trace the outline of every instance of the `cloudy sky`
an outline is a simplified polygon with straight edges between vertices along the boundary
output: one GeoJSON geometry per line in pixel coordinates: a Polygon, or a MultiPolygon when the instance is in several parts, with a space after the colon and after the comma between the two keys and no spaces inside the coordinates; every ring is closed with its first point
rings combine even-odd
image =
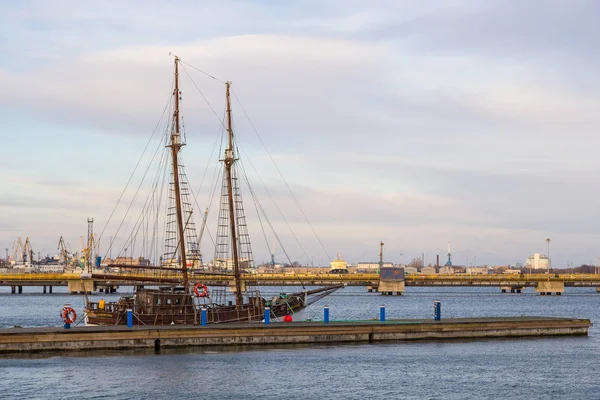
{"type": "MultiPolygon", "coordinates": [[[[325,263],[339,251],[348,262],[377,260],[379,240],[385,241],[386,260],[407,262],[425,252],[426,262],[434,262],[436,253],[444,260],[447,242],[451,240],[454,264],[515,264],[535,252],[546,253],[548,236],[554,267],[594,262],[600,254],[599,199],[600,97],[599,4],[595,1],[529,1],[513,0],[381,1],[325,0],[285,2],[253,1],[0,1],[0,179],[0,245],[9,248],[17,237],[29,237],[36,252],[55,254],[60,235],[76,250],[87,231],[86,217],[94,217],[97,231],[103,229],[168,99],[172,81],[172,54],[222,80],[231,80],[238,100],[233,104],[237,136],[245,157],[251,159],[260,177],[290,217],[286,217],[303,246],[302,252],[279,215],[271,216],[291,258],[306,264],[305,251],[315,263],[325,263]],[[287,189],[242,111],[243,106],[325,247],[325,253],[305,222],[287,189]]],[[[182,73],[182,93],[187,139],[184,158],[192,187],[217,165],[210,157],[220,124],[193,84],[197,84],[219,116],[223,108],[223,84],[187,67],[193,82],[182,73]]],[[[256,261],[269,259],[267,245],[249,210],[256,261]]],[[[207,201],[209,188],[200,190],[200,203],[207,201]]],[[[213,251],[203,244],[206,255],[213,251]]]]}

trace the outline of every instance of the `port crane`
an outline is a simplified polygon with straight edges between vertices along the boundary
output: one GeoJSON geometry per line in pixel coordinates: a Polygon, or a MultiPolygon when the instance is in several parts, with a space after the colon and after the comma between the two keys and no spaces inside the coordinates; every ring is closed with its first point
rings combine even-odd
{"type": "MultiPolygon", "coordinates": [[[[202,238],[205,230],[209,210],[210,209],[206,208],[204,214],[200,231],[198,239],[198,246],[200,247],[202,242],[202,238]]],[[[203,262],[202,253],[200,250],[199,255],[199,267],[203,269],[203,262]]]]}
{"type": "Polygon", "coordinates": [[[23,261],[25,265],[32,265],[33,263],[33,256],[34,252],[33,252],[29,238],[27,237],[24,245],[23,246],[23,261]]]}
{"type": "Polygon", "coordinates": [[[13,264],[19,264],[23,262],[23,245],[22,241],[20,237],[18,237],[13,244],[10,252],[9,259],[12,265],[13,264]]]}
{"type": "Polygon", "coordinates": [[[68,246],[69,245],[65,244],[63,237],[61,236],[59,240],[57,250],[59,250],[59,263],[68,266],[70,262],[71,261],[69,260],[76,259],[75,255],[71,254],[68,249],[68,246]]]}

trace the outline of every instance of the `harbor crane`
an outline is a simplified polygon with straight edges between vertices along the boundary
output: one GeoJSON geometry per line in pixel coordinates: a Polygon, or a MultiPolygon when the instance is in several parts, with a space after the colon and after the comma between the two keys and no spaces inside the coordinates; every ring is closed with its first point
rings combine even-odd
{"type": "MultiPolygon", "coordinates": [[[[201,248],[201,245],[202,239],[205,229],[208,216],[209,209],[207,207],[204,213],[204,214],[200,231],[198,239],[198,247],[201,248]]],[[[199,255],[199,267],[203,269],[203,262],[202,253],[200,250],[199,255]]]]}
{"type": "Polygon", "coordinates": [[[69,253],[67,249],[67,247],[62,236],[61,236],[59,240],[57,249],[60,251],[59,259],[59,263],[61,263],[67,266],[69,262],[69,253]]]}
{"type": "Polygon", "coordinates": [[[33,256],[34,252],[33,252],[29,238],[27,236],[25,243],[23,247],[23,263],[26,265],[32,265],[33,263],[33,256]]]}
{"type": "Polygon", "coordinates": [[[273,241],[273,243],[271,253],[271,259],[270,264],[273,269],[275,268],[275,241],[273,241]]]}
{"type": "Polygon", "coordinates": [[[23,261],[23,253],[24,255],[23,245],[22,241],[20,237],[18,237],[13,244],[10,253],[9,259],[11,264],[15,265],[16,264],[21,264],[23,261]]]}

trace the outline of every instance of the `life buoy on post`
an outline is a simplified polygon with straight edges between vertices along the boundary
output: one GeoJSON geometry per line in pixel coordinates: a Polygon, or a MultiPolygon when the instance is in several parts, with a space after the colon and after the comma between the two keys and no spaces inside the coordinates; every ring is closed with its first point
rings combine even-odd
{"type": "Polygon", "coordinates": [[[206,285],[202,283],[196,283],[195,287],[194,288],[194,292],[197,297],[208,297],[208,290],[206,285]],[[202,292],[199,291],[200,287],[202,290],[202,292]]]}
{"type": "Polygon", "coordinates": [[[72,307],[68,306],[64,306],[60,314],[65,324],[71,324],[76,321],[77,316],[76,312],[72,307]]]}

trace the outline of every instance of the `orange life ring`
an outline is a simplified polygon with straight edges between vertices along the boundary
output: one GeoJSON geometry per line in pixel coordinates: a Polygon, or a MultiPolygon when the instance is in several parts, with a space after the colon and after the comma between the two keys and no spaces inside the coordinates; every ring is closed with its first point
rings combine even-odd
{"type": "Polygon", "coordinates": [[[62,310],[60,315],[63,320],[66,324],[71,324],[76,321],[77,316],[76,312],[73,308],[69,306],[65,306],[62,310]]]}
{"type": "Polygon", "coordinates": [[[196,284],[194,288],[194,292],[197,297],[208,297],[208,290],[206,285],[202,283],[196,283],[196,284]],[[202,292],[199,291],[199,288],[202,288],[202,292]]]}

